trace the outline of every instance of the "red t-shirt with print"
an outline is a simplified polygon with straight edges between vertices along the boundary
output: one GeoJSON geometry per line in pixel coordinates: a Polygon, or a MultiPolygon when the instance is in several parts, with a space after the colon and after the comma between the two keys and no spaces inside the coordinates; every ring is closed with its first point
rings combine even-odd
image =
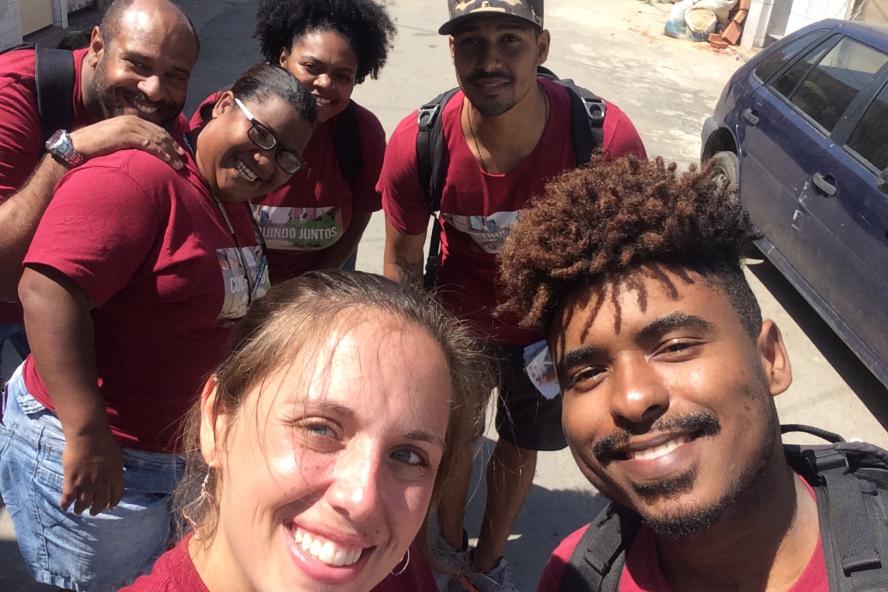
{"type": "MultiPolygon", "coordinates": [[[[648,527],[642,526],[629,548],[619,582],[619,592],[672,592],[673,588],[668,583],[660,568],[655,535],[648,527]]],[[[564,571],[569,559],[590,525],[586,525],[563,540],[552,554],[545,567],[536,592],[559,592],[564,571]]],[[[822,542],[822,537],[818,537],[817,543],[806,568],[788,592],[829,592],[828,576],[822,542]]],[[[816,494],[808,483],[802,480],[812,497],[816,494]]]]}
{"type": "MultiPolygon", "coordinates": [[[[43,153],[43,132],[37,108],[37,95],[35,75],[36,53],[33,49],[21,49],[0,54],[0,205],[21,188],[35,169],[43,153]]],[[[73,118],[73,129],[93,122],[81,98],[81,74],[83,61],[88,49],[73,51],[74,63],[74,82],[72,98],[73,118]]],[[[0,303],[0,324],[20,323],[23,318],[20,304],[0,303]]]]}
{"type": "MultiPolygon", "coordinates": [[[[541,79],[541,84],[549,99],[550,113],[545,129],[536,147],[514,170],[504,174],[486,173],[471,152],[460,124],[463,94],[458,91],[443,109],[442,124],[449,160],[441,197],[442,241],[442,257],[436,281],[439,295],[446,307],[461,318],[466,319],[492,339],[512,345],[525,345],[542,339],[541,334],[518,327],[517,319],[495,317],[492,313],[502,298],[498,278],[498,255],[511,228],[531,197],[542,193],[545,183],[562,172],[577,166],[571,139],[571,109],[569,91],[555,82],[541,79]]],[[[418,178],[416,154],[417,117],[415,111],[401,122],[390,139],[378,186],[387,218],[399,232],[410,235],[423,234],[429,225],[430,207],[418,178]]],[[[643,144],[630,120],[615,104],[608,103],[603,130],[603,153],[611,159],[628,154],[646,157],[643,144]]]]}
{"type": "MultiPolygon", "coordinates": [[[[205,377],[219,363],[227,351],[231,327],[247,310],[248,284],[254,287],[253,299],[263,296],[269,282],[248,205],[242,203],[223,205],[237,236],[236,241],[189,154],[183,169],[177,172],[161,160],[142,151],[128,150],[93,159],[68,173],[60,182],[39,226],[25,260],[26,267],[46,266],[57,270],[84,292],[94,307],[91,313],[95,335],[95,354],[100,387],[112,432],[124,447],[167,453],[180,451],[179,430],[182,418],[193,402],[205,377]],[[264,281],[256,282],[261,268],[264,281]]],[[[54,408],[32,354],[25,362],[24,378],[29,392],[48,409],[54,408]]]]}
{"type": "MultiPolygon", "coordinates": [[[[141,576],[130,586],[123,588],[118,592],[210,592],[200,577],[188,552],[188,541],[191,535],[187,535],[174,548],[160,556],[154,565],[150,574],[141,576]]],[[[374,588],[372,592],[421,592],[437,590],[433,574],[427,563],[415,547],[411,554],[411,560],[406,570],[398,576],[390,575],[374,588]]]]}
{"type": "MultiPolygon", "coordinates": [[[[272,283],[277,283],[297,276],[314,268],[327,249],[337,242],[349,228],[354,212],[371,213],[381,209],[381,200],[376,188],[385,150],[385,133],[378,119],[368,110],[352,102],[355,108],[362,163],[352,184],[344,177],[336,157],[335,140],[336,126],[341,122],[341,114],[317,126],[303,154],[304,168],[292,176],[286,184],[265,196],[254,201],[254,211],[266,242],[272,283]]],[[[191,127],[195,129],[203,126],[210,107],[217,101],[220,91],[206,98],[192,116],[191,127]]]]}

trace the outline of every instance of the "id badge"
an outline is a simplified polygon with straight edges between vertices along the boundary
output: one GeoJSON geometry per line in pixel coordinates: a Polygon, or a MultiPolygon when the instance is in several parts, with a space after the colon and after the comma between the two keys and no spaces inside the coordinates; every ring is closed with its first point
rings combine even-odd
{"type": "Polygon", "coordinates": [[[552,357],[546,342],[542,340],[525,347],[523,351],[524,370],[530,380],[545,399],[553,399],[560,394],[560,386],[552,357]]]}

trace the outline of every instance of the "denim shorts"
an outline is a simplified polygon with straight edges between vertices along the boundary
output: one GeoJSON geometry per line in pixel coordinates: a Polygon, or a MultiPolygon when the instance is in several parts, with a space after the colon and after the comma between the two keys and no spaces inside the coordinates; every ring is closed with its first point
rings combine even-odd
{"type": "Polygon", "coordinates": [[[167,548],[171,533],[171,494],[182,474],[183,460],[176,455],[122,449],[125,494],[116,508],[94,516],[73,514],[73,505],[65,512],[58,506],[63,482],[61,458],[65,442],[58,417],[35,400],[26,390],[20,365],[7,384],[5,413],[0,424],[0,489],[14,526],[18,545],[30,574],[39,582],[84,592],[117,590],[140,574],[149,571],[155,559],[167,548]]]}

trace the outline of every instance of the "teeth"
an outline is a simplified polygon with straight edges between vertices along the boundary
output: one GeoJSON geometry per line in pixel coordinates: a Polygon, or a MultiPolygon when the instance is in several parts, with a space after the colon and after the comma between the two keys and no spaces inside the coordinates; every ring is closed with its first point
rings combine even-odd
{"type": "Polygon", "coordinates": [[[140,111],[147,114],[154,114],[157,110],[157,106],[152,104],[145,99],[142,95],[138,95],[133,98],[132,101],[133,106],[140,111]]]}
{"type": "Polygon", "coordinates": [[[633,459],[642,460],[653,460],[659,458],[668,454],[688,441],[688,439],[685,435],[658,446],[639,451],[631,452],[629,456],[633,459]]]}
{"type": "Polygon", "coordinates": [[[305,551],[321,562],[333,566],[340,566],[351,565],[357,562],[360,557],[362,552],[362,548],[352,549],[342,547],[331,541],[309,533],[297,527],[293,535],[295,542],[305,551]]]}
{"type": "Polygon", "coordinates": [[[244,178],[250,182],[256,181],[258,177],[244,162],[239,159],[235,159],[235,167],[238,173],[244,178]]]}

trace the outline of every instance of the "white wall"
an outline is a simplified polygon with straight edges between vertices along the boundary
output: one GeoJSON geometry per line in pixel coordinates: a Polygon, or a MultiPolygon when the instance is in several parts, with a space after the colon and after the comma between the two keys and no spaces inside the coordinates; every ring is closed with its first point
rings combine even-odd
{"type": "Polygon", "coordinates": [[[819,20],[828,19],[844,19],[849,17],[854,4],[853,0],[794,0],[790,17],[785,34],[791,33],[819,20]]]}

